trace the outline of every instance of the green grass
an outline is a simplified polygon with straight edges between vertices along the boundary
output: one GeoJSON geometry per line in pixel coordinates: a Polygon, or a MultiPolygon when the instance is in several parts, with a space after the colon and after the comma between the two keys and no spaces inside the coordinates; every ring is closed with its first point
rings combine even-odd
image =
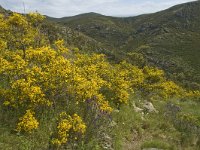
{"type": "MultiPolygon", "coordinates": [[[[187,132],[183,130],[179,130],[170,120],[170,118],[165,116],[165,107],[168,101],[164,101],[160,100],[152,102],[155,107],[160,113],[153,113],[145,114],[143,119],[141,118],[141,114],[135,112],[131,103],[133,100],[138,107],[142,108],[142,103],[146,100],[138,94],[136,95],[131,95],[130,104],[121,106],[120,110],[118,111],[115,110],[112,115],[113,120],[117,125],[110,127],[109,124],[106,124],[97,130],[93,131],[94,132],[100,131],[107,134],[112,140],[112,145],[115,150],[122,150],[127,147],[136,149],[147,148],[156,148],[170,150],[183,149],[190,150],[194,150],[198,149],[198,142],[194,143],[197,139],[197,135],[193,133],[187,132]]],[[[1,110],[0,117],[1,120],[0,125],[0,149],[10,150],[15,149],[23,150],[36,149],[41,150],[49,148],[49,143],[51,135],[53,128],[49,126],[52,122],[56,122],[56,115],[59,111],[55,111],[50,114],[43,114],[43,117],[40,118],[40,123],[41,125],[38,130],[34,132],[30,135],[26,134],[19,134],[14,131],[15,125],[17,120],[12,120],[13,116],[14,111],[9,110],[10,114],[6,116],[5,110],[0,109],[1,110]]],[[[102,145],[105,140],[102,136],[98,136],[98,138],[93,138],[86,142],[82,142],[78,145],[77,149],[84,150],[92,149],[97,150],[103,150],[102,145]]],[[[183,102],[175,99],[172,99],[173,103],[180,106],[183,112],[188,113],[199,115],[199,107],[198,103],[188,100],[183,102]]]]}
{"type": "Polygon", "coordinates": [[[164,150],[175,150],[174,146],[171,145],[167,143],[157,139],[158,140],[147,141],[143,143],[141,147],[142,149],[147,148],[156,148],[164,150]]]}

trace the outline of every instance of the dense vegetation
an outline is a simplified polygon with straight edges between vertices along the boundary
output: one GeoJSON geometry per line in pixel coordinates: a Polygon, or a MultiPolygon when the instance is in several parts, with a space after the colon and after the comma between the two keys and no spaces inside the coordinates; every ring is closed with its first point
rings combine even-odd
{"type": "MultiPolygon", "coordinates": [[[[131,52],[127,54],[131,59],[131,63],[126,61],[110,62],[106,55],[93,53],[91,51],[93,47],[88,47],[89,43],[85,43],[85,51],[76,48],[77,39],[73,36],[67,38],[60,33],[52,37],[53,33],[60,30],[60,26],[54,27],[43,20],[45,17],[37,13],[32,13],[25,15],[9,12],[3,12],[0,16],[0,121],[0,149],[87,149],[137,149],[150,147],[168,149],[191,148],[199,148],[200,142],[200,113],[198,109],[200,101],[200,92],[197,90],[188,90],[172,81],[167,78],[163,70],[151,66],[147,66],[142,54],[131,52]],[[151,111],[142,105],[149,102],[155,104],[157,110],[151,111]],[[135,108],[135,104],[139,107],[144,107],[140,114],[135,108]],[[129,143],[133,137],[139,143],[129,143]],[[56,30],[50,33],[52,28],[56,30]]],[[[80,34],[78,37],[89,39],[89,37],[80,34]]],[[[102,45],[97,42],[97,47],[102,45]]],[[[74,31],[73,35],[78,34],[74,31]]]]}
{"type": "Polygon", "coordinates": [[[199,41],[200,39],[200,2],[198,1],[188,3],[179,5],[178,5],[163,11],[151,14],[125,18],[118,18],[105,16],[93,13],[84,14],[72,17],[66,17],[57,19],[53,18],[48,19],[55,21],[64,26],[67,26],[92,38],[101,43],[103,47],[111,51],[102,51],[103,53],[111,55],[112,59],[117,61],[127,59],[132,63],[132,58],[127,54],[131,52],[143,54],[144,58],[146,59],[147,63],[160,68],[166,71],[168,77],[182,85],[189,87],[187,88],[199,89],[200,79],[199,75],[200,69],[200,63],[199,59],[200,53],[199,49],[200,45],[199,41]]]}

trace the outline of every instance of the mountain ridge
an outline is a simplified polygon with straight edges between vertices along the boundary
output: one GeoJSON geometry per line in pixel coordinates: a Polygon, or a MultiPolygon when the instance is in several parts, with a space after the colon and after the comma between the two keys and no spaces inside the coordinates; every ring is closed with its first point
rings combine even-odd
{"type": "Polygon", "coordinates": [[[54,17],[48,16],[48,17],[57,19],[70,18],[80,16],[94,15],[101,16],[109,17],[118,18],[128,18],[139,17],[145,15],[149,15],[164,11],[169,9],[173,9],[177,7],[179,7],[186,4],[187,5],[193,4],[196,3],[200,2],[197,0],[193,0],[195,1],[186,2],[179,4],[177,4],[173,6],[167,8],[156,12],[148,13],[141,14],[137,15],[133,15],[121,16],[107,15],[103,15],[103,14],[91,11],[91,12],[82,13],[74,15],[67,16],[61,17],[54,17]]]}

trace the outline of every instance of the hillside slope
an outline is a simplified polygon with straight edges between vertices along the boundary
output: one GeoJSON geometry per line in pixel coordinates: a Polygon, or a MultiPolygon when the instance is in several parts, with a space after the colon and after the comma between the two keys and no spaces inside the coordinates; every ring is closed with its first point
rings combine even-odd
{"type": "MultiPolygon", "coordinates": [[[[31,13],[26,15],[10,12],[0,7],[0,31],[0,121],[0,149],[29,149],[64,150],[68,149],[73,150],[101,150],[105,149],[114,150],[130,150],[161,149],[174,150],[178,149],[189,150],[200,149],[200,91],[188,90],[180,86],[166,77],[164,71],[157,68],[146,66],[151,65],[169,66],[164,60],[172,59],[173,53],[165,53],[169,55],[164,58],[164,53],[156,48],[154,41],[144,36],[150,32],[138,32],[131,18],[125,18],[123,22],[117,18],[107,17],[113,21],[107,21],[103,16],[96,14],[86,14],[95,16],[92,20],[96,18],[101,19],[98,23],[103,23],[107,26],[108,33],[112,31],[108,26],[112,26],[117,36],[124,35],[121,38],[129,37],[126,43],[117,43],[114,39],[111,44],[104,39],[94,38],[85,33],[73,30],[67,25],[57,24],[53,18],[47,18],[52,21],[44,20],[44,17],[37,13],[31,13]],[[121,61],[123,58],[133,64],[124,61],[117,63],[114,61],[121,61]],[[113,57],[108,58],[101,54],[96,53],[103,53],[113,57]],[[138,42],[133,40],[136,33],[138,42]],[[148,61],[147,63],[142,54],[142,52],[148,61]],[[158,61],[163,59],[162,64],[158,61]],[[134,64],[138,62],[138,66],[134,64]]],[[[180,63],[182,59],[174,59],[178,62],[173,63],[183,68],[180,63]]],[[[179,69],[177,66],[171,67],[169,69],[179,69]]],[[[108,38],[113,38],[112,34],[108,34],[108,38]]],[[[99,33],[100,36],[105,34],[99,33]]],[[[104,31],[103,27],[100,31],[104,31]]],[[[185,71],[183,75],[187,75],[185,71]]]]}
{"type": "MultiPolygon", "coordinates": [[[[136,16],[137,17],[120,18],[105,16],[99,14],[93,13],[84,14],[72,17],[66,17],[58,19],[52,18],[50,19],[62,25],[67,26],[90,37],[103,44],[107,49],[114,50],[120,59],[127,59],[127,53],[134,52],[138,52],[143,53],[149,64],[155,65],[165,70],[176,80],[185,80],[186,84],[191,84],[192,80],[194,80],[199,83],[200,61],[199,57],[200,53],[200,1],[195,1],[175,6],[166,10],[151,14],[136,16]]],[[[195,83],[194,87],[198,87],[195,83]]]]}

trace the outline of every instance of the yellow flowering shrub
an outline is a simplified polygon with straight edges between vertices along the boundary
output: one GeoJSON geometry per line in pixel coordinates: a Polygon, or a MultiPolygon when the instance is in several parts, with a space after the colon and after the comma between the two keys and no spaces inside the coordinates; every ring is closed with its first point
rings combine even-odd
{"type": "Polygon", "coordinates": [[[44,111],[51,113],[57,110],[70,112],[73,111],[74,115],[70,116],[65,113],[61,113],[56,128],[57,130],[54,137],[51,142],[54,145],[60,146],[80,137],[86,133],[86,124],[94,119],[102,121],[98,117],[106,118],[116,106],[120,106],[120,104],[128,104],[131,93],[138,91],[147,95],[154,96],[158,96],[167,99],[173,96],[180,97],[199,97],[199,91],[186,91],[172,81],[168,81],[164,75],[164,71],[151,67],[145,67],[141,69],[124,61],[118,64],[110,64],[105,55],[101,54],[84,54],[76,49],[71,50],[65,47],[64,40],[55,41],[54,45],[50,45],[47,39],[40,31],[40,24],[45,18],[37,13],[31,13],[27,15],[22,15],[15,13],[8,16],[0,15],[0,105],[5,108],[20,111],[27,110],[25,115],[19,119],[17,126],[17,131],[30,132],[39,127],[39,123],[35,117],[40,118],[40,113],[44,111]],[[75,113],[80,113],[84,120],[75,113]],[[40,112],[35,114],[33,110],[40,112]]]}
{"type": "Polygon", "coordinates": [[[34,116],[35,113],[31,110],[29,109],[30,110],[26,110],[26,112],[24,116],[19,119],[19,124],[18,122],[16,130],[19,132],[28,132],[30,133],[34,130],[38,128],[39,123],[34,116]]]}
{"type": "Polygon", "coordinates": [[[81,137],[85,133],[86,129],[86,125],[85,124],[82,120],[81,117],[76,114],[72,115],[73,116],[68,115],[64,112],[63,111],[60,115],[59,120],[57,127],[57,130],[56,137],[52,139],[51,143],[54,145],[59,146],[63,145],[61,144],[65,144],[70,140],[77,140],[78,137],[77,136],[81,137]]]}
{"type": "Polygon", "coordinates": [[[11,24],[21,27],[27,27],[28,23],[28,22],[25,16],[21,15],[17,13],[13,13],[9,18],[8,20],[9,24],[11,24]]]}
{"type": "Polygon", "coordinates": [[[31,12],[29,13],[28,14],[28,18],[31,23],[33,23],[33,24],[42,22],[45,18],[46,17],[36,12],[31,12]]]}
{"type": "Polygon", "coordinates": [[[111,90],[115,93],[113,97],[113,99],[117,100],[117,103],[127,103],[129,99],[129,95],[134,92],[134,89],[137,89],[144,81],[144,77],[142,70],[137,67],[127,63],[127,62],[124,61],[117,65],[116,66],[113,71],[111,69],[111,76],[107,78],[110,78],[111,87],[110,85],[111,90]]]}
{"type": "Polygon", "coordinates": [[[0,74],[3,73],[7,72],[5,71],[8,70],[10,67],[10,63],[5,59],[1,57],[0,58],[0,74]]]}
{"type": "Polygon", "coordinates": [[[2,53],[2,49],[6,49],[7,47],[7,42],[6,42],[2,40],[0,40],[0,46],[1,50],[0,50],[2,53]]]}
{"type": "Polygon", "coordinates": [[[37,13],[31,13],[27,15],[21,15],[17,13],[12,13],[11,15],[7,16],[5,16],[1,14],[0,19],[0,45],[1,46],[8,48],[10,50],[22,50],[23,52],[23,57],[27,57],[26,56],[25,52],[27,48],[34,47],[34,48],[43,46],[47,44],[48,42],[47,38],[38,30],[42,27],[38,24],[41,23],[44,18],[45,17],[37,13]]]}
{"type": "Polygon", "coordinates": [[[162,81],[164,78],[164,71],[163,70],[159,70],[159,69],[153,67],[149,67],[145,66],[143,70],[145,77],[146,80],[148,84],[156,83],[162,81]]]}
{"type": "Polygon", "coordinates": [[[174,97],[172,96],[179,97],[183,96],[183,94],[184,90],[179,86],[172,81],[167,81],[162,83],[159,85],[159,88],[161,88],[161,93],[162,97],[167,98],[174,97]]]}
{"type": "Polygon", "coordinates": [[[56,41],[55,41],[54,45],[55,45],[60,55],[61,54],[67,54],[69,51],[69,49],[64,46],[64,40],[58,40],[56,41]]]}
{"type": "Polygon", "coordinates": [[[42,90],[39,86],[36,86],[32,85],[32,81],[30,80],[21,79],[16,81],[11,85],[12,89],[12,93],[18,101],[16,102],[20,105],[22,105],[28,103],[30,108],[31,107],[32,107],[44,104],[50,105],[51,103],[47,100],[45,99],[45,95],[42,90]]]}
{"type": "Polygon", "coordinates": [[[76,114],[75,113],[72,117],[73,123],[72,124],[72,128],[74,132],[78,132],[79,133],[84,134],[86,130],[86,126],[83,122],[81,118],[81,117],[76,114]]]}
{"type": "Polygon", "coordinates": [[[111,107],[109,103],[102,94],[98,94],[98,96],[97,94],[95,98],[97,99],[97,103],[99,107],[99,108],[101,111],[109,113],[112,112],[113,108],[111,107]]]}
{"type": "Polygon", "coordinates": [[[194,91],[186,91],[184,96],[186,96],[183,98],[191,98],[195,100],[200,101],[200,91],[196,90],[194,91]]]}

